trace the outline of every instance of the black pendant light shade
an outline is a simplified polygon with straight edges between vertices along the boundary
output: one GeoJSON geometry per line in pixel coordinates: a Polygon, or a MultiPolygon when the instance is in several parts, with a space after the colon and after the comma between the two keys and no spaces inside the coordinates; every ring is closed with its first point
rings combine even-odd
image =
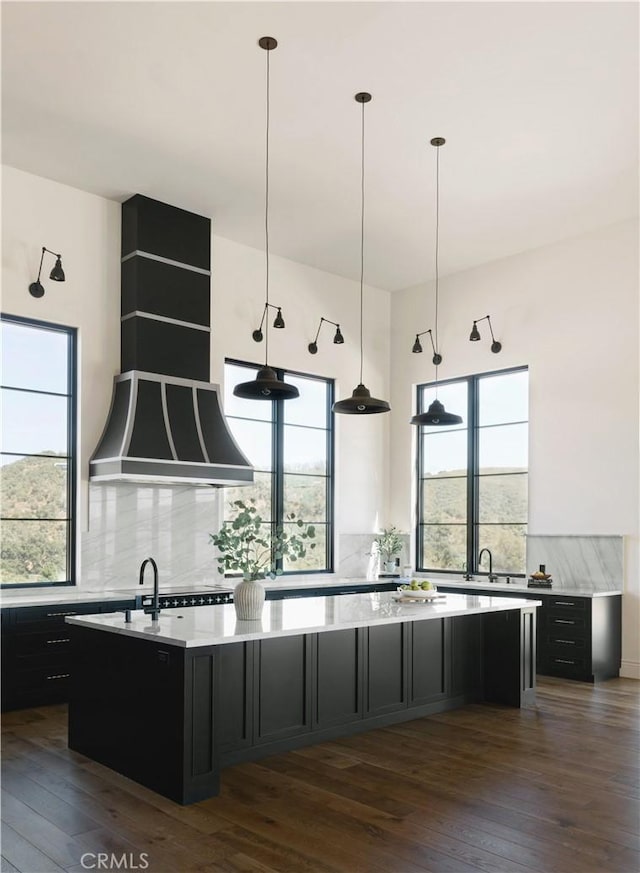
{"type": "Polygon", "coordinates": [[[446,411],[441,401],[437,399],[438,379],[438,366],[442,363],[443,359],[438,347],[439,281],[439,148],[445,144],[446,140],[441,137],[434,137],[429,143],[437,149],[436,176],[436,221],[435,254],[435,339],[431,329],[417,333],[412,349],[413,354],[423,352],[420,337],[425,334],[429,335],[433,351],[432,361],[436,368],[435,375],[435,384],[436,396],[426,412],[418,413],[411,418],[411,424],[419,426],[450,426],[462,424],[462,417],[446,411]]]}
{"type": "Polygon", "coordinates": [[[263,367],[259,369],[254,380],[236,385],[233,391],[234,396],[246,399],[272,401],[293,399],[299,397],[299,389],[279,379],[274,369],[269,366],[268,359],[269,323],[264,321],[269,308],[277,309],[277,313],[273,323],[274,328],[283,329],[285,324],[281,308],[269,303],[269,151],[270,107],[270,52],[277,47],[277,40],[272,37],[262,37],[258,42],[259,47],[266,51],[266,130],[265,157],[265,244],[266,266],[265,301],[262,317],[259,327],[251,333],[254,342],[261,342],[265,338],[265,362],[263,367]]]}
{"type": "Polygon", "coordinates": [[[411,424],[415,425],[432,426],[450,426],[462,423],[462,417],[456,414],[446,412],[442,403],[436,398],[430,405],[427,411],[422,413],[416,414],[411,420],[411,424]]]}
{"type": "Polygon", "coordinates": [[[471,333],[470,332],[469,340],[473,342],[478,341],[482,338],[481,337],[477,327],[477,323],[478,322],[474,321],[471,333]]]}
{"type": "Polygon", "coordinates": [[[258,372],[255,379],[235,386],[233,392],[235,396],[245,399],[264,400],[268,401],[293,399],[299,396],[299,391],[297,387],[286,383],[279,379],[275,371],[270,366],[264,366],[258,372]]]}
{"type": "Polygon", "coordinates": [[[344,344],[344,338],[341,332],[340,325],[336,325],[336,330],[333,341],[334,344],[344,344]]]}
{"type": "Polygon", "coordinates": [[[370,392],[361,382],[353,391],[351,397],[335,402],[333,406],[333,411],[338,413],[349,414],[373,414],[382,413],[390,411],[390,404],[386,401],[371,397],[370,392]]]}
{"type": "Polygon", "coordinates": [[[61,255],[50,250],[43,246],[41,256],[37,280],[29,285],[29,292],[33,297],[38,298],[44,296],[45,290],[40,281],[42,266],[45,253],[53,254],[56,258],[55,264],[50,273],[49,278],[54,281],[61,282],[65,282],[65,275],[61,261],[61,255]]]}
{"type": "MultiPolygon", "coordinates": [[[[390,404],[386,401],[371,397],[370,392],[363,383],[363,302],[364,272],[364,230],[365,208],[365,136],[364,107],[372,98],[369,92],[360,92],[355,95],[355,101],[362,105],[361,148],[361,223],[360,274],[360,381],[349,398],[335,402],[332,410],[337,413],[360,415],[385,413],[390,411],[390,404]]],[[[344,342],[338,326],[334,340],[335,344],[344,342]]]]}

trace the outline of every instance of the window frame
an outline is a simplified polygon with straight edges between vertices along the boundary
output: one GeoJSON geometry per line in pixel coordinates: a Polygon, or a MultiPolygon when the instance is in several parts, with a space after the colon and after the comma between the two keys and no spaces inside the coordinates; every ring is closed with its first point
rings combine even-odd
{"type": "MultiPolygon", "coordinates": [[[[276,568],[281,569],[282,573],[279,578],[295,575],[326,575],[334,573],[335,491],[335,416],[333,409],[335,394],[335,379],[306,372],[276,367],[270,364],[277,377],[284,380],[288,376],[298,377],[325,383],[327,387],[326,417],[327,427],[322,429],[326,430],[327,465],[325,477],[327,482],[326,513],[326,541],[325,548],[326,568],[316,570],[306,570],[300,569],[282,570],[282,559],[276,560],[276,568]]],[[[271,401],[256,401],[256,403],[272,402],[271,441],[271,470],[272,480],[271,497],[272,513],[271,524],[272,528],[284,522],[284,429],[285,425],[284,406],[288,401],[280,399],[271,401]]],[[[224,365],[243,367],[253,372],[265,365],[233,358],[225,358],[224,365]]],[[[253,421],[265,421],[260,419],[248,419],[240,416],[228,415],[231,419],[235,418],[253,421]]],[[[234,578],[242,575],[238,573],[227,573],[225,578],[234,578]]],[[[322,428],[310,428],[318,431],[322,428]]]]}
{"type": "MultiPolygon", "coordinates": [[[[77,511],[78,437],[78,329],[42,320],[25,317],[2,312],[0,316],[0,322],[6,322],[33,328],[66,334],[68,338],[67,377],[67,394],[63,395],[58,392],[41,391],[0,384],[0,388],[34,394],[68,397],[67,420],[67,459],[68,463],[67,476],[67,547],[66,551],[67,567],[67,579],[60,581],[24,582],[0,582],[0,590],[21,589],[34,589],[77,586],[77,511]]],[[[19,457],[43,457],[33,453],[21,453],[19,457]]],[[[9,521],[30,521],[35,519],[5,519],[9,521]]],[[[40,521],[59,521],[62,519],[36,519],[40,521]]],[[[18,453],[2,452],[9,455],[18,453]]]]}
{"type": "MultiPolygon", "coordinates": [[[[467,431],[466,514],[466,547],[467,569],[430,568],[423,566],[423,526],[422,509],[424,498],[424,482],[423,447],[425,435],[425,426],[419,426],[416,444],[417,453],[416,462],[415,547],[414,552],[416,571],[423,572],[445,574],[459,576],[463,573],[481,575],[488,575],[488,571],[481,570],[478,566],[478,549],[479,503],[479,435],[482,429],[479,424],[479,389],[481,379],[529,371],[528,364],[447,379],[437,381],[438,387],[451,384],[465,383],[467,387],[466,427],[467,431]]],[[[424,389],[435,387],[435,382],[419,383],[416,387],[416,407],[418,415],[426,410],[423,397],[424,389]]],[[[526,577],[526,572],[507,571],[493,571],[497,576],[521,578],[526,577]]],[[[505,425],[529,424],[529,418],[525,421],[504,422],[505,425]]],[[[528,457],[527,459],[527,478],[529,474],[528,457]]],[[[528,529],[528,517],[525,525],[528,529]]]]}

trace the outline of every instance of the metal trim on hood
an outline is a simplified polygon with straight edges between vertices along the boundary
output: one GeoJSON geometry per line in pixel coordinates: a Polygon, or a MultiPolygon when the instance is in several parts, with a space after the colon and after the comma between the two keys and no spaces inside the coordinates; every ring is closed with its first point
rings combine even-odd
{"type": "Polygon", "coordinates": [[[253,483],[253,469],[228,428],[219,400],[219,386],[213,383],[138,371],[129,371],[115,377],[111,406],[105,427],[97,448],[90,461],[90,477],[94,482],[123,480],[171,484],[244,485],[253,483]]]}

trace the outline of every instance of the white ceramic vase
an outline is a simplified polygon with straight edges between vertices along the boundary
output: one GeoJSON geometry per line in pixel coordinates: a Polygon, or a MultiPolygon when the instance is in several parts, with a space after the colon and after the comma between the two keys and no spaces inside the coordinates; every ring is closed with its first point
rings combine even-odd
{"type": "Polygon", "coordinates": [[[263,607],[265,600],[265,589],[261,582],[256,580],[243,580],[234,588],[234,602],[237,618],[243,621],[259,621],[262,617],[263,607]]]}
{"type": "Polygon", "coordinates": [[[384,572],[388,574],[392,574],[396,572],[396,565],[395,560],[391,561],[384,561],[384,572]]]}

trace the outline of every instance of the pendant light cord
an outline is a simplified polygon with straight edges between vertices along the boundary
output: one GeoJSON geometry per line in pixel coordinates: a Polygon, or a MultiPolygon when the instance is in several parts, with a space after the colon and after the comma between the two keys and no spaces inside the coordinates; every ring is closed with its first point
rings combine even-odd
{"type": "MultiPolygon", "coordinates": [[[[439,160],[440,148],[436,148],[436,223],[435,246],[435,345],[436,351],[439,355],[438,322],[439,294],[439,263],[438,259],[439,253],[439,160]]],[[[436,397],[437,396],[438,366],[436,363],[435,367],[436,397]]]]}
{"type": "MultiPolygon", "coordinates": [[[[266,270],[265,313],[267,313],[269,304],[269,225],[268,221],[269,215],[269,139],[270,117],[270,50],[266,50],[266,123],[265,176],[265,240],[266,270]]],[[[268,353],[269,325],[267,317],[265,327],[265,366],[268,366],[268,353]]]]}
{"type": "Polygon", "coordinates": [[[363,384],[363,289],[364,267],[364,233],[365,211],[365,120],[364,116],[365,112],[365,103],[362,101],[362,124],[361,147],[361,224],[360,271],[360,377],[359,384],[363,384]]]}

